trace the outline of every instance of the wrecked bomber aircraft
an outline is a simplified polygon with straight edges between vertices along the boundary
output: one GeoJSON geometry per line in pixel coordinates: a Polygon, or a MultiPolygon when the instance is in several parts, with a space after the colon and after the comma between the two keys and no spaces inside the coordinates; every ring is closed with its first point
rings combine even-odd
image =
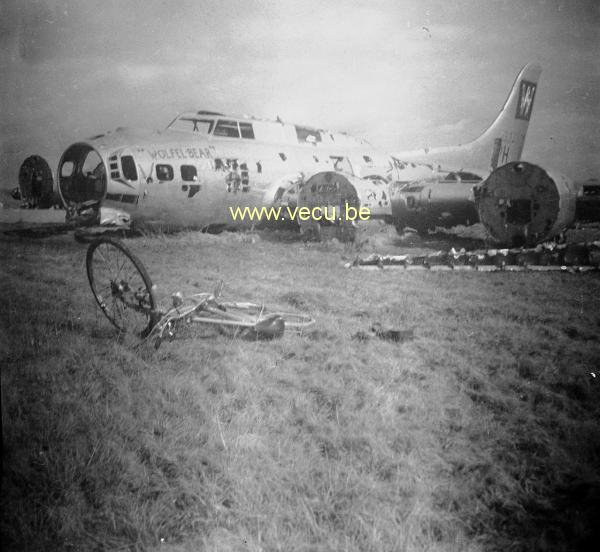
{"type": "MultiPolygon", "coordinates": [[[[113,225],[207,228],[252,227],[263,222],[260,217],[232,217],[236,209],[256,210],[287,205],[305,207],[368,208],[369,218],[381,218],[401,231],[408,226],[424,232],[437,226],[448,227],[481,221],[496,240],[512,244],[532,244],[560,233],[575,220],[577,198],[581,190],[562,177],[556,178],[542,169],[520,161],[541,70],[537,64],[528,64],[521,70],[500,113],[486,131],[477,139],[463,145],[391,154],[376,149],[363,139],[314,127],[229,115],[204,110],[181,113],[162,131],[121,128],[73,144],[65,150],[58,164],[56,183],[68,224],[98,225],[107,220],[113,225]]],[[[24,162],[19,179],[21,194],[40,206],[48,202],[49,173],[36,155],[24,162]]],[[[355,221],[322,219],[299,224],[303,230],[318,236],[339,235],[351,239],[355,221]]]]}

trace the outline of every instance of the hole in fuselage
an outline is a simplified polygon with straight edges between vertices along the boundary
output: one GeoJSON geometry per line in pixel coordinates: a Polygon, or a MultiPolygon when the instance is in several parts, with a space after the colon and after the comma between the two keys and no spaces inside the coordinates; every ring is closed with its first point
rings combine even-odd
{"type": "Polygon", "coordinates": [[[107,184],[106,169],[103,160],[97,151],[87,144],[74,144],[67,149],[60,160],[58,169],[59,187],[62,197],[66,203],[80,203],[90,201],[101,201],[105,196],[107,184]]]}
{"type": "Polygon", "coordinates": [[[527,224],[531,222],[531,200],[527,199],[513,199],[507,209],[506,222],[512,224],[527,224]]]}
{"type": "Polygon", "coordinates": [[[511,246],[517,248],[523,247],[525,246],[527,241],[525,236],[523,235],[517,235],[513,237],[511,241],[511,246]]]}

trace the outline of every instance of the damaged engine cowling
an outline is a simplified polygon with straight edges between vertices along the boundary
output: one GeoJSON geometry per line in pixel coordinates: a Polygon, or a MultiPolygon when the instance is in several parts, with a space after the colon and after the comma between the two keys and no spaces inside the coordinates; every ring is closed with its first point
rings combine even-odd
{"type": "Polygon", "coordinates": [[[404,229],[409,227],[421,234],[426,234],[437,227],[450,228],[460,225],[468,225],[478,222],[478,215],[474,203],[474,191],[481,181],[481,176],[472,173],[462,172],[450,172],[410,182],[394,182],[390,184],[393,222],[398,232],[403,233],[404,229]]]}
{"type": "Polygon", "coordinates": [[[360,178],[334,171],[325,171],[313,175],[299,185],[297,218],[302,233],[313,239],[336,238],[342,241],[353,241],[355,237],[355,223],[373,218],[388,219],[391,215],[388,182],[383,178],[376,176],[365,178],[360,178]]]}
{"type": "Polygon", "coordinates": [[[476,199],[480,220],[493,238],[500,242],[514,246],[533,245],[549,239],[564,231],[575,220],[576,204],[576,190],[574,184],[563,175],[548,172],[536,165],[521,161],[509,163],[494,170],[480,186],[476,199]]]}
{"type": "Polygon", "coordinates": [[[61,201],[54,197],[54,184],[52,172],[46,160],[40,156],[36,155],[32,155],[25,159],[20,168],[18,180],[19,184],[18,190],[20,199],[24,202],[26,207],[33,208],[47,209],[55,205],[59,205],[61,201]]]}

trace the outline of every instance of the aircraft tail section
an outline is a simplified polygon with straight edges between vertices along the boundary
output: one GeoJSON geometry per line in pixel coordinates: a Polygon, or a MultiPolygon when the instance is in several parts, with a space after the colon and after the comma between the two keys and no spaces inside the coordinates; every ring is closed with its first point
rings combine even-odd
{"type": "Polygon", "coordinates": [[[541,73],[541,67],[537,64],[532,63],[525,66],[520,72],[500,113],[492,124],[472,145],[489,152],[491,145],[490,166],[492,170],[509,162],[520,160],[523,149],[535,98],[539,77],[541,73]]]}
{"type": "Polygon", "coordinates": [[[529,63],[520,71],[500,112],[491,125],[474,141],[458,146],[434,148],[417,152],[398,153],[398,158],[402,160],[422,162],[438,165],[444,168],[459,169],[476,169],[487,172],[507,163],[520,160],[523,149],[536,94],[541,68],[538,63],[529,63]]]}

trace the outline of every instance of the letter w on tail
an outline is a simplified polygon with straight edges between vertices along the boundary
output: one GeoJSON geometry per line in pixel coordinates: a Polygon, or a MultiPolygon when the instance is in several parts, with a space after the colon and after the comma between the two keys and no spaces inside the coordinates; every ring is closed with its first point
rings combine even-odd
{"type": "Polygon", "coordinates": [[[519,98],[517,106],[516,118],[529,121],[531,115],[536,88],[536,84],[528,81],[523,80],[520,84],[519,98]]]}

